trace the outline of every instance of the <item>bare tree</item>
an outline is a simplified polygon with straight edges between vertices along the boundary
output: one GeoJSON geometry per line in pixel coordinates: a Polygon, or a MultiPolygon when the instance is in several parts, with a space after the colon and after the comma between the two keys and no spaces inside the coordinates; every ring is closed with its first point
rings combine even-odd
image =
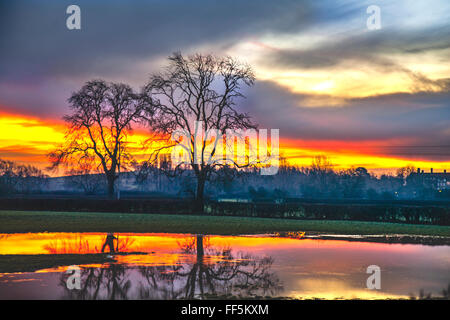
{"type": "Polygon", "coordinates": [[[416,169],[414,166],[410,165],[408,165],[408,166],[400,168],[399,167],[396,171],[396,176],[401,179],[406,180],[407,177],[413,173],[417,172],[416,171],[416,169]]]}
{"type": "Polygon", "coordinates": [[[15,193],[22,193],[39,192],[47,182],[48,176],[39,169],[30,165],[22,165],[12,161],[4,160],[0,159],[0,194],[15,193]]]}
{"type": "Polygon", "coordinates": [[[311,166],[311,172],[317,174],[327,174],[333,171],[333,165],[327,156],[323,155],[319,155],[314,157],[311,166]]]}
{"type": "Polygon", "coordinates": [[[144,109],[148,113],[150,105],[145,95],[135,93],[132,88],[125,84],[109,83],[102,80],[94,80],[88,82],[68,99],[72,113],[63,117],[68,126],[65,138],[65,143],[48,155],[52,164],[52,168],[56,168],[61,165],[77,167],[78,164],[84,163],[86,159],[94,159],[96,166],[104,172],[107,182],[109,196],[113,196],[115,182],[121,169],[126,169],[132,160],[132,156],[127,143],[127,138],[132,129],[132,124],[140,120],[144,113],[144,109]]]}
{"type": "Polygon", "coordinates": [[[16,186],[18,182],[17,164],[11,161],[5,160],[0,159],[0,194],[7,193],[12,193],[16,191],[16,186]]]}
{"type": "Polygon", "coordinates": [[[154,103],[157,121],[154,125],[155,133],[168,143],[158,149],[152,154],[157,155],[165,149],[174,147],[183,141],[187,156],[184,161],[179,161],[175,169],[191,169],[195,174],[197,183],[196,190],[196,199],[199,211],[203,210],[205,184],[216,169],[225,166],[242,166],[233,159],[216,156],[220,151],[219,143],[229,130],[239,130],[256,129],[248,114],[239,112],[236,106],[236,99],[245,97],[242,93],[242,86],[249,86],[253,85],[255,78],[251,68],[238,62],[230,57],[221,58],[210,55],[197,54],[186,58],[178,52],[169,57],[169,63],[167,67],[162,73],[153,75],[146,87],[146,92],[154,103]]]}
{"type": "MultiPolygon", "coordinates": [[[[153,265],[149,266],[145,265],[136,266],[117,263],[111,263],[100,268],[90,267],[83,268],[80,273],[81,279],[81,290],[71,290],[67,288],[68,274],[62,272],[59,283],[63,290],[63,299],[93,300],[116,299],[203,299],[222,297],[231,298],[235,297],[246,298],[254,298],[258,296],[278,296],[279,292],[283,290],[283,284],[272,268],[274,260],[271,256],[257,256],[243,252],[233,252],[232,248],[211,246],[207,237],[197,236],[179,245],[184,257],[172,264],[153,265]],[[192,259],[186,259],[186,255],[192,257],[192,259]]],[[[81,248],[72,248],[77,252],[82,252],[87,243],[80,242],[81,248]]],[[[49,252],[54,252],[56,248],[49,246],[49,252]]]]}

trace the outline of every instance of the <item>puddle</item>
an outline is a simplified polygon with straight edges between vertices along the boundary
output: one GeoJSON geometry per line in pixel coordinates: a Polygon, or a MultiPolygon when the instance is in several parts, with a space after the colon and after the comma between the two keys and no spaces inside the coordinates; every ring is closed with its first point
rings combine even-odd
{"type": "MultiPolygon", "coordinates": [[[[0,273],[0,299],[171,299],[227,297],[275,297],[341,299],[368,299],[407,298],[411,295],[418,296],[420,289],[435,296],[442,296],[442,292],[450,282],[450,246],[430,246],[415,244],[394,244],[337,240],[301,239],[263,235],[257,236],[201,236],[178,234],[145,234],[123,233],[116,235],[119,239],[118,248],[123,255],[114,255],[112,260],[102,263],[88,263],[79,265],[81,290],[67,289],[67,281],[70,274],[66,272],[68,266],[45,268],[32,272],[0,273]],[[370,290],[366,288],[366,280],[370,275],[365,272],[370,264],[381,267],[381,290],[370,290]]],[[[101,233],[31,233],[27,234],[0,234],[0,255],[32,255],[71,254],[94,254],[100,252],[107,236],[101,233]]],[[[116,249],[117,241],[113,241],[116,249]]]]}

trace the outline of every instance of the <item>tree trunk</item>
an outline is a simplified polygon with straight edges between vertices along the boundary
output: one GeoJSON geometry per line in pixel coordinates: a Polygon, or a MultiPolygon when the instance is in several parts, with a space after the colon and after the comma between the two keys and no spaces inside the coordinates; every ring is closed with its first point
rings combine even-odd
{"type": "Polygon", "coordinates": [[[108,188],[108,195],[110,198],[114,198],[115,188],[114,183],[115,185],[115,180],[114,176],[107,176],[108,188]]]}
{"type": "Polygon", "coordinates": [[[196,240],[197,248],[196,252],[197,254],[197,262],[203,263],[204,252],[203,241],[203,237],[202,235],[198,235],[196,240]]]}
{"type": "Polygon", "coordinates": [[[204,190],[206,179],[202,176],[198,176],[197,181],[196,201],[196,211],[198,211],[198,213],[203,214],[204,212],[204,190]]]}

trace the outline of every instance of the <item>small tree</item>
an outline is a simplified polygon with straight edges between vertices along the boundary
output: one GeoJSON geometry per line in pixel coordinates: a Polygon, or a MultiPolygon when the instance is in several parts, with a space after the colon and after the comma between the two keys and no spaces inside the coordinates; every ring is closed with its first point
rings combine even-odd
{"type": "Polygon", "coordinates": [[[46,184],[48,176],[39,169],[30,165],[24,165],[18,164],[12,161],[4,160],[0,159],[0,194],[15,193],[25,193],[41,191],[42,186],[46,184]]]}
{"type": "MultiPolygon", "coordinates": [[[[241,64],[229,57],[221,58],[210,55],[204,55],[198,54],[185,58],[178,52],[169,57],[169,64],[163,73],[153,75],[146,87],[147,93],[154,103],[157,122],[154,127],[157,133],[169,142],[180,131],[188,139],[184,143],[189,159],[179,162],[176,169],[189,168],[193,170],[196,178],[196,199],[199,211],[203,210],[205,184],[216,169],[228,165],[236,167],[240,165],[231,159],[225,160],[215,155],[223,150],[218,150],[217,142],[222,140],[228,130],[239,130],[256,129],[256,125],[251,122],[249,115],[239,112],[235,105],[237,99],[245,97],[241,91],[243,85],[248,86],[253,85],[255,79],[251,68],[241,64]],[[200,133],[197,125],[200,121],[203,127],[200,133]]],[[[174,144],[168,143],[167,147],[174,147],[179,141],[174,144]]],[[[158,148],[156,154],[165,148],[158,148]]]]}
{"type": "Polygon", "coordinates": [[[307,196],[312,197],[326,197],[333,193],[332,187],[335,188],[336,184],[335,178],[337,178],[333,169],[333,165],[327,156],[323,155],[318,155],[313,158],[312,163],[310,168],[305,171],[307,174],[307,183],[302,186],[302,193],[307,196]]]}
{"type": "Polygon", "coordinates": [[[400,168],[399,168],[396,170],[396,174],[397,178],[401,179],[404,181],[404,185],[405,183],[407,178],[412,174],[416,172],[416,168],[414,166],[408,165],[408,166],[400,168]]]}
{"type": "Polygon", "coordinates": [[[0,159],[0,194],[12,193],[16,191],[16,184],[18,183],[17,178],[17,169],[16,171],[17,166],[14,162],[0,159]]]}
{"type": "Polygon", "coordinates": [[[115,182],[121,169],[127,169],[132,160],[132,156],[127,143],[127,138],[132,129],[132,124],[140,120],[144,115],[144,110],[148,113],[150,106],[145,96],[134,92],[130,86],[124,84],[108,83],[102,80],[88,81],[78,92],[73,93],[69,100],[72,113],[63,117],[68,126],[65,138],[65,143],[48,155],[52,164],[51,168],[56,168],[61,165],[77,167],[88,159],[94,159],[96,166],[103,171],[107,180],[107,188],[109,196],[114,196],[115,182]]]}

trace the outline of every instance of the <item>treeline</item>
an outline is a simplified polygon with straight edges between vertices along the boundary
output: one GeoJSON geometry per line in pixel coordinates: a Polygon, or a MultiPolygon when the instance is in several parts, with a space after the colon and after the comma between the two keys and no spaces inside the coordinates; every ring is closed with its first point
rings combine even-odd
{"type": "Polygon", "coordinates": [[[425,179],[420,175],[415,174],[416,169],[411,166],[397,169],[395,174],[385,174],[378,176],[370,172],[366,168],[362,167],[335,170],[334,166],[326,156],[319,156],[314,158],[311,165],[306,167],[290,166],[283,161],[276,175],[272,176],[260,176],[256,168],[229,175],[223,176],[212,183],[208,189],[216,192],[209,197],[216,197],[247,198],[254,202],[275,201],[283,201],[289,198],[333,199],[399,200],[404,199],[429,200],[450,200],[450,189],[439,188],[435,180],[425,179]]]}
{"type": "Polygon", "coordinates": [[[41,192],[46,183],[48,176],[39,169],[30,165],[24,165],[11,161],[0,159],[0,194],[30,193],[41,192]]]}
{"type": "MultiPolygon", "coordinates": [[[[230,168],[222,168],[215,170],[214,174],[206,186],[206,198],[226,201],[281,202],[294,198],[325,199],[344,199],[389,200],[411,199],[422,200],[441,200],[450,199],[449,190],[439,189],[430,180],[418,178],[413,167],[399,168],[395,174],[375,175],[362,167],[335,170],[333,165],[324,155],[315,158],[310,166],[300,167],[286,165],[283,160],[276,176],[261,176],[258,168],[253,167],[244,169],[230,168]]],[[[190,198],[195,196],[196,188],[196,181],[193,172],[188,170],[178,174],[153,166],[143,168],[138,166],[135,171],[124,174],[121,179],[121,190],[134,191],[142,193],[151,192],[163,195],[190,198]]],[[[78,181],[83,180],[77,176],[78,181]]]]}
{"type": "MultiPolygon", "coordinates": [[[[399,200],[403,199],[428,200],[450,200],[450,193],[448,189],[438,189],[432,181],[421,178],[413,167],[401,168],[397,170],[396,174],[376,176],[363,167],[335,170],[333,165],[325,156],[315,157],[310,167],[289,166],[282,162],[277,174],[272,176],[261,176],[258,167],[241,169],[226,167],[215,170],[214,175],[206,184],[206,199],[223,201],[285,202],[291,199],[332,199],[399,200]]],[[[93,173],[89,170],[71,171],[72,175],[61,178],[50,178],[36,167],[24,165],[0,159],[0,194],[60,193],[99,196],[107,194],[106,177],[100,173],[93,173]],[[60,183],[55,185],[54,181],[59,179],[60,183]]],[[[123,197],[166,197],[195,198],[197,184],[194,171],[190,170],[179,172],[172,171],[155,166],[136,166],[134,170],[122,173],[117,180],[117,187],[123,197]]]]}
{"type": "Polygon", "coordinates": [[[276,176],[271,177],[272,181],[268,181],[256,176],[249,180],[248,193],[250,198],[259,200],[271,198],[278,199],[293,197],[320,199],[357,199],[380,200],[391,200],[406,199],[429,200],[450,199],[450,190],[439,187],[434,179],[427,179],[415,173],[416,169],[412,167],[399,168],[394,174],[375,175],[363,167],[335,170],[333,165],[325,156],[315,157],[311,167],[282,166],[276,176]]]}

